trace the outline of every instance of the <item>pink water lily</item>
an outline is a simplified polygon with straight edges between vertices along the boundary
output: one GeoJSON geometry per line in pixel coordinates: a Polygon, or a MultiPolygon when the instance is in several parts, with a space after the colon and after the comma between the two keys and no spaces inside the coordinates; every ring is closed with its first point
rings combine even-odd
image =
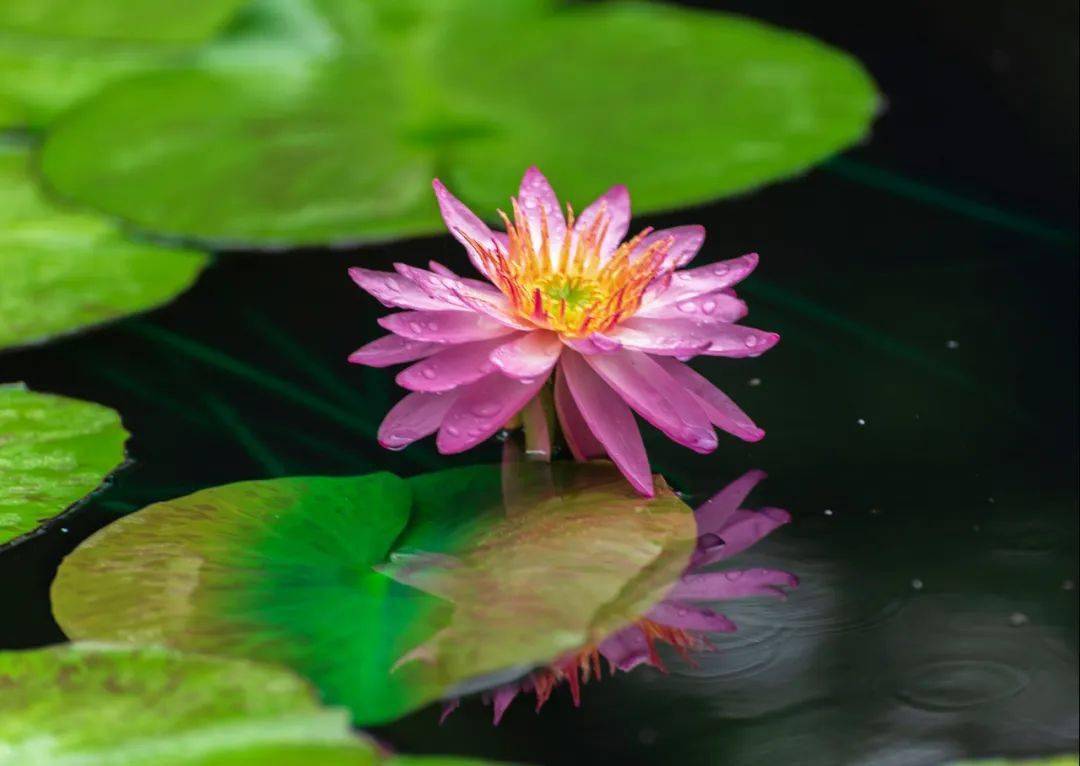
{"type": "Polygon", "coordinates": [[[653,496],[650,467],[633,411],[678,443],[704,454],[717,448],[715,426],[747,441],[759,441],[765,434],[730,398],[684,362],[695,356],[753,357],[776,345],[779,335],[735,324],[748,310],[732,289],[758,264],[755,254],[683,271],[701,247],[706,233],[702,226],[681,226],[659,231],[646,230],[624,242],[630,222],[630,200],[625,186],[614,186],[575,218],[568,205],[566,217],[547,179],[535,168],[528,169],[513,204],[513,221],[502,214],[506,232],[493,231],[436,180],[433,187],[445,222],[487,281],[459,276],[434,261],[428,270],[395,263],[396,274],[353,267],[349,273],[356,283],[387,306],[403,309],[378,320],[389,333],[354,352],[349,361],[376,367],[412,362],[395,380],[411,392],[389,411],[377,434],[381,446],[398,450],[437,431],[436,448],[445,455],[466,451],[494,435],[519,411],[536,404],[539,391],[554,373],[554,401],[559,424],[576,460],[608,456],[642,495],[653,496]]]}
{"type": "MultiPolygon", "coordinates": [[[[499,686],[484,695],[484,701],[494,707],[494,724],[498,724],[512,701],[520,694],[535,694],[535,707],[538,712],[556,688],[567,684],[575,707],[581,705],[581,685],[602,675],[602,660],[606,662],[609,672],[628,671],[642,664],[665,670],[656,645],[668,644],[692,664],[692,652],[713,649],[707,637],[711,633],[728,633],[738,630],[734,622],[704,603],[762,596],[785,598],[787,589],[798,587],[798,576],[785,571],[765,568],[716,570],[711,567],[742,552],[791,520],[789,512],[778,508],[747,509],[740,507],[754,487],[766,476],[762,471],[753,470],[733,481],[694,511],[697,528],[697,545],[684,573],[662,601],[636,621],[598,642],[570,653],[516,681],[499,686]]],[[[443,720],[461,704],[459,698],[444,702],[443,720]]]]}

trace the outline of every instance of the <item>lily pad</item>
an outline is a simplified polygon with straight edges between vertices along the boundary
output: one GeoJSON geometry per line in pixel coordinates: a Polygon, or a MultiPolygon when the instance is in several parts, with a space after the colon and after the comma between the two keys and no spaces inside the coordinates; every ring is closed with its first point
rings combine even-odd
{"type": "Polygon", "coordinates": [[[377,755],[372,745],[352,736],[346,711],[323,708],[310,685],[286,669],[239,660],[189,655],[154,647],[137,648],[78,644],[0,654],[0,764],[54,764],[77,763],[114,764],[215,764],[254,763],[250,753],[311,745],[347,749],[354,757],[341,763],[374,765],[377,755]]]}
{"type": "Polygon", "coordinates": [[[865,136],[879,101],[872,81],[854,59],[815,40],[735,16],[658,4],[614,2],[572,6],[531,2],[488,4],[485,13],[471,0],[444,0],[419,13],[420,3],[322,2],[317,6],[345,43],[337,54],[298,61],[269,58],[245,68],[205,64],[118,82],[64,117],[49,135],[42,156],[43,172],[59,192],[150,230],[207,241],[270,246],[372,240],[443,230],[427,183],[437,174],[467,202],[488,213],[505,204],[523,168],[536,162],[573,201],[589,200],[613,182],[625,182],[635,193],[635,211],[665,209],[738,193],[797,173],[865,136]]]}
{"type": "Polygon", "coordinates": [[[681,573],[692,550],[695,530],[692,512],[659,480],[656,499],[640,499],[610,465],[524,466],[505,490],[499,466],[478,466],[403,480],[384,474],[349,479],[292,478],[227,485],[151,506],[102,529],[65,559],[53,584],[53,613],[68,636],[80,639],[161,642],[178,648],[283,662],[315,681],[328,702],[349,706],[357,723],[385,722],[437,699],[493,685],[614,632],[656,603],[681,573]]]}
{"type": "Polygon", "coordinates": [[[108,475],[123,464],[124,445],[128,435],[115,411],[94,403],[29,391],[23,385],[0,385],[0,546],[33,532],[45,521],[56,516],[80,501],[97,488],[108,475]]]}
{"type": "Polygon", "coordinates": [[[65,0],[7,0],[0,4],[0,128],[41,127],[62,110],[106,84],[127,75],[179,63],[180,53],[220,32],[246,0],[197,0],[181,3],[163,3],[156,0],[140,0],[117,3],[112,0],[82,0],[76,3],[65,0]]]}
{"type": "Polygon", "coordinates": [[[0,295],[0,349],[34,343],[155,307],[169,300],[190,286],[207,263],[207,255],[189,250],[167,248],[126,238],[113,224],[97,215],[69,212],[50,203],[35,184],[28,167],[28,152],[21,148],[0,146],[0,295]]]}

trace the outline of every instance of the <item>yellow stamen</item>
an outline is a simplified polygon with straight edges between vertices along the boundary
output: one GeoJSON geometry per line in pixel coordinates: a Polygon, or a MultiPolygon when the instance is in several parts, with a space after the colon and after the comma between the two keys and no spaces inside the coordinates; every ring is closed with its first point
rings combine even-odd
{"type": "Polygon", "coordinates": [[[647,229],[621,245],[605,263],[601,262],[600,246],[611,224],[611,217],[604,208],[587,229],[574,239],[570,235],[574,222],[573,210],[567,205],[568,231],[556,253],[545,214],[540,217],[539,232],[531,231],[528,220],[515,198],[512,202],[513,222],[500,210],[509,240],[508,252],[503,253],[490,242],[469,241],[479,254],[494,284],[504,293],[521,316],[539,325],[571,337],[582,337],[595,332],[603,332],[636,312],[646,288],[661,272],[673,238],[661,238],[631,258],[633,251],[652,230],[647,229]],[[539,246],[533,241],[533,234],[538,234],[539,246]]]}

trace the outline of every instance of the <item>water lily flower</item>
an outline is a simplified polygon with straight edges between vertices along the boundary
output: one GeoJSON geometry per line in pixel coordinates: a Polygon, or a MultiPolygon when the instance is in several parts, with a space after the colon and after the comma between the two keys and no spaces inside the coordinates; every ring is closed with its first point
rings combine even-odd
{"type": "MultiPolygon", "coordinates": [[[[484,701],[494,707],[494,724],[498,724],[512,701],[521,693],[535,694],[535,707],[538,712],[559,685],[568,685],[574,706],[581,706],[581,684],[601,676],[603,661],[611,672],[628,671],[643,663],[666,671],[656,645],[669,644],[686,660],[692,663],[692,652],[712,649],[707,634],[735,632],[736,625],[722,614],[700,603],[760,596],[786,597],[786,588],[798,587],[798,577],[786,571],[758,568],[742,570],[715,570],[710,567],[743,551],[791,520],[788,512],[778,508],[744,509],[740,507],[755,485],[766,476],[755,469],[731,483],[695,510],[698,541],[684,574],[660,603],[636,621],[597,643],[574,651],[514,682],[504,684],[484,694],[484,701]]],[[[459,698],[444,703],[443,720],[461,704],[459,698]]]]}
{"type": "Polygon", "coordinates": [[[757,265],[757,254],[685,270],[706,236],[702,226],[681,226],[658,231],[648,229],[624,242],[630,222],[630,200],[626,187],[616,185],[576,217],[568,205],[566,217],[547,179],[535,168],[528,169],[513,204],[513,220],[502,214],[506,232],[493,231],[436,179],[433,187],[448,230],[464,245],[473,264],[487,281],[460,276],[434,261],[428,269],[395,263],[396,274],[353,267],[349,273],[356,283],[387,306],[403,309],[378,320],[389,333],[352,353],[350,362],[379,367],[412,362],[395,380],[411,392],[389,411],[377,434],[381,446],[396,450],[437,431],[436,446],[442,454],[462,453],[492,436],[519,412],[540,407],[537,393],[554,373],[554,402],[559,425],[576,460],[608,456],[642,495],[653,496],[650,466],[632,410],[677,442],[703,454],[717,448],[716,427],[751,442],[765,435],[729,397],[684,362],[694,356],[756,357],[776,344],[780,336],[735,323],[747,314],[747,306],[731,289],[757,265]]]}

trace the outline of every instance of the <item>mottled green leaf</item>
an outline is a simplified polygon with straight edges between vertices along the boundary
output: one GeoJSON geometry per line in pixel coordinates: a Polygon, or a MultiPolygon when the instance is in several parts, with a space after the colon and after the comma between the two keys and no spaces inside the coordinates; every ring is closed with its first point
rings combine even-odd
{"type": "Polygon", "coordinates": [[[0,385],[0,546],[31,532],[43,522],[63,512],[95,490],[107,476],[124,462],[124,443],[128,436],[116,412],[99,404],[29,391],[21,385],[0,385]]]}
{"type": "Polygon", "coordinates": [[[797,173],[864,136],[878,103],[873,83],[853,59],[809,38],[737,17],[664,5],[615,2],[541,11],[545,3],[487,4],[458,0],[427,4],[322,0],[321,15],[345,41],[336,54],[303,59],[266,57],[252,66],[204,65],[138,77],[107,89],[60,122],[47,140],[42,161],[45,174],[60,192],[151,230],[210,241],[269,245],[370,240],[442,230],[428,183],[436,174],[486,217],[505,204],[527,164],[539,163],[564,196],[580,207],[612,182],[629,184],[640,212],[705,201],[797,173]]]}
{"type": "Polygon", "coordinates": [[[97,215],[70,212],[51,203],[37,186],[28,168],[28,154],[24,149],[0,146],[0,275],[0,349],[34,343],[161,305],[191,285],[208,260],[204,254],[188,250],[167,248],[126,238],[113,224],[97,215]]]}
{"type": "Polygon", "coordinates": [[[91,644],[78,644],[0,654],[0,766],[63,766],[67,764],[179,766],[317,762],[311,760],[277,758],[275,754],[320,753],[324,748],[338,759],[318,762],[364,766],[377,762],[374,748],[364,740],[352,736],[345,711],[322,708],[312,687],[286,669],[239,660],[180,654],[163,648],[125,648],[91,644]],[[259,755],[273,755],[273,760],[257,760],[259,755]]]}
{"type": "Polygon", "coordinates": [[[155,641],[187,649],[281,661],[313,679],[329,702],[349,706],[357,723],[385,722],[438,698],[463,693],[548,663],[627,624],[657,602],[682,571],[693,545],[695,530],[692,513],[659,479],[656,499],[639,498],[611,465],[520,465],[510,474],[493,465],[454,470],[403,481],[383,473],[354,479],[285,479],[228,485],[152,506],[100,530],[64,561],[53,586],[53,612],[68,636],[82,639],[155,641]]]}

